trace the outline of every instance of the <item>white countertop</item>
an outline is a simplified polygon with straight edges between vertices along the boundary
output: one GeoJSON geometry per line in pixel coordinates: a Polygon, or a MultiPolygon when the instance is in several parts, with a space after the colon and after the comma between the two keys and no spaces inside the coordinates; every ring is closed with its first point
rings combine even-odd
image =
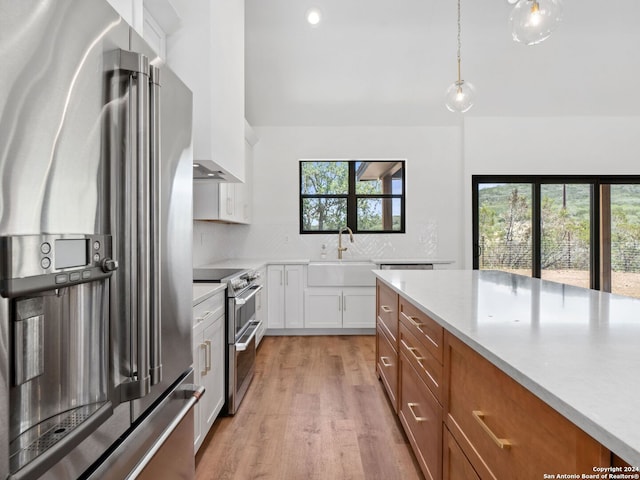
{"type": "MultiPolygon", "coordinates": [[[[296,258],[284,259],[266,259],[230,259],[199,266],[195,268],[234,268],[251,269],[255,270],[270,264],[300,264],[305,265],[311,262],[325,262],[334,261],[339,262],[340,260],[327,258],[323,259],[296,258]]],[[[367,261],[378,265],[385,264],[453,264],[455,261],[444,259],[412,258],[397,258],[393,259],[385,258],[376,258],[372,259],[366,258],[358,259],[352,258],[348,258],[344,261],[367,261]]]]}
{"type": "Polygon", "coordinates": [[[198,266],[194,268],[228,268],[251,269],[255,270],[270,264],[308,264],[310,260],[308,258],[304,259],[296,258],[298,259],[276,259],[278,260],[270,259],[230,259],[198,266]]]}
{"type": "Polygon", "coordinates": [[[640,300],[501,272],[464,270],[374,270],[374,274],[413,303],[445,328],[605,446],[632,465],[640,466],[640,344],[640,300]]]}
{"type": "Polygon", "coordinates": [[[221,291],[226,289],[226,283],[193,283],[193,304],[194,306],[200,303],[210,297],[221,291]]]}
{"type": "Polygon", "coordinates": [[[419,258],[374,258],[370,260],[371,262],[379,265],[386,264],[434,264],[432,265],[441,264],[452,264],[455,262],[453,260],[441,259],[419,258]]]}

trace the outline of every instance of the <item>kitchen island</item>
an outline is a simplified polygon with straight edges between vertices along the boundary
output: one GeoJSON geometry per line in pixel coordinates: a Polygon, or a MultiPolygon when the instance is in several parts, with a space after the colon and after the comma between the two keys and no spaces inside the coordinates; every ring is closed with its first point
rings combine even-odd
{"type": "MultiPolygon", "coordinates": [[[[464,357],[475,355],[489,366],[467,377],[482,377],[480,384],[492,375],[490,368],[498,371],[546,408],[573,424],[609,451],[634,466],[640,466],[640,411],[637,407],[640,391],[637,375],[640,370],[640,300],[496,271],[449,270],[421,271],[377,271],[379,295],[378,304],[378,334],[391,348],[378,365],[379,371],[392,362],[390,358],[395,350],[398,361],[414,362],[414,368],[435,364],[436,375],[426,374],[425,385],[431,377],[436,387],[429,385],[432,403],[440,408],[442,421],[452,432],[459,427],[451,413],[457,402],[449,391],[455,387],[454,373],[475,367],[479,362],[474,359],[464,364],[464,357]],[[406,333],[407,342],[403,342],[403,322],[415,332],[427,333],[441,329],[440,337],[433,335],[425,344],[434,351],[437,343],[439,354],[420,354],[409,342],[417,338],[406,333]],[[394,309],[398,310],[397,334],[383,324],[394,309]],[[425,317],[420,321],[417,314],[403,313],[403,302],[425,317]],[[399,300],[394,308],[390,295],[391,291],[399,300]],[[473,353],[456,355],[465,348],[473,353]]],[[[489,414],[478,409],[470,413],[499,449],[517,454],[517,443],[511,446],[506,434],[492,431],[496,426],[489,414]]],[[[415,370],[397,368],[397,409],[402,421],[402,380],[415,370]]],[[[417,412],[418,402],[409,405],[410,416],[420,424],[429,423],[417,412]]],[[[604,475],[597,470],[608,454],[600,453],[600,460],[587,473],[604,475]]],[[[485,458],[472,464],[477,471],[484,469],[485,458]]],[[[483,396],[465,383],[468,396],[483,396]]],[[[498,396],[512,391],[501,385],[495,389],[498,396]]],[[[444,467],[446,472],[447,428],[445,428],[444,467]]],[[[393,375],[388,376],[387,391],[393,384],[393,375]]],[[[548,471],[553,475],[579,473],[548,471]]],[[[467,441],[464,433],[457,436],[467,441]]],[[[632,475],[638,473],[628,466],[632,475]]],[[[461,448],[467,457],[473,456],[461,448]]]]}

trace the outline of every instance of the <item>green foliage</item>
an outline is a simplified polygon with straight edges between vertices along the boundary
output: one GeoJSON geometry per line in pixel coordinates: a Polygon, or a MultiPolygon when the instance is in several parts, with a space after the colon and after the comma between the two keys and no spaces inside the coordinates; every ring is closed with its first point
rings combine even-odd
{"type": "MultiPolygon", "coordinates": [[[[479,190],[479,226],[481,253],[481,268],[504,268],[508,269],[527,268],[531,266],[531,184],[505,184],[488,186],[479,190]]],[[[591,186],[583,184],[544,184],[541,188],[541,213],[542,217],[541,234],[541,269],[573,269],[588,270],[590,262],[591,186]]],[[[640,272],[640,185],[611,185],[612,206],[611,244],[612,266],[615,271],[640,272]]]]}
{"type": "MultiPolygon", "coordinates": [[[[301,193],[305,195],[331,195],[336,197],[310,198],[303,198],[302,218],[303,230],[312,231],[338,230],[347,225],[347,203],[346,198],[349,188],[348,162],[330,161],[324,161],[312,162],[301,162],[302,170],[301,193]]],[[[357,204],[358,230],[380,231],[384,229],[382,216],[383,200],[379,198],[359,198],[357,204]]],[[[382,192],[382,182],[378,180],[357,182],[357,195],[375,195],[382,192]]],[[[400,230],[400,217],[393,217],[393,230],[400,230]]]]}

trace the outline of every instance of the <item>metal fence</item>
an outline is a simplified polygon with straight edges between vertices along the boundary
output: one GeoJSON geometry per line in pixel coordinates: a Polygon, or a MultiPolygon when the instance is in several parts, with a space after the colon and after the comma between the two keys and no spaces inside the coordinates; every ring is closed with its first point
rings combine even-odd
{"type": "MultiPolygon", "coordinates": [[[[481,269],[495,269],[499,268],[518,269],[524,269],[531,268],[532,256],[532,248],[530,244],[488,241],[483,236],[480,240],[480,253],[479,264],[481,269]]],[[[541,269],[576,270],[588,270],[590,265],[590,246],[578,241],[567,242],[542,242],[541,269]]],[[[611,242],[611,261],[612,271],[640,273],[640,244],[633,242],[611,242]]]]}

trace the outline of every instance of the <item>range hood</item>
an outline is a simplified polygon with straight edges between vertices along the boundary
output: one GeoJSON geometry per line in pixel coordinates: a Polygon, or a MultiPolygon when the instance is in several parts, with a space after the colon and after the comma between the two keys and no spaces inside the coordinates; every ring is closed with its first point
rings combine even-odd
{"type": "Polygon", "coordinates": [[[193,178],[203,180],[211,180],[226,181],[225,173],[216,166],[213,161],[207,160],[194,160],[193,165],[193,178]]]}

